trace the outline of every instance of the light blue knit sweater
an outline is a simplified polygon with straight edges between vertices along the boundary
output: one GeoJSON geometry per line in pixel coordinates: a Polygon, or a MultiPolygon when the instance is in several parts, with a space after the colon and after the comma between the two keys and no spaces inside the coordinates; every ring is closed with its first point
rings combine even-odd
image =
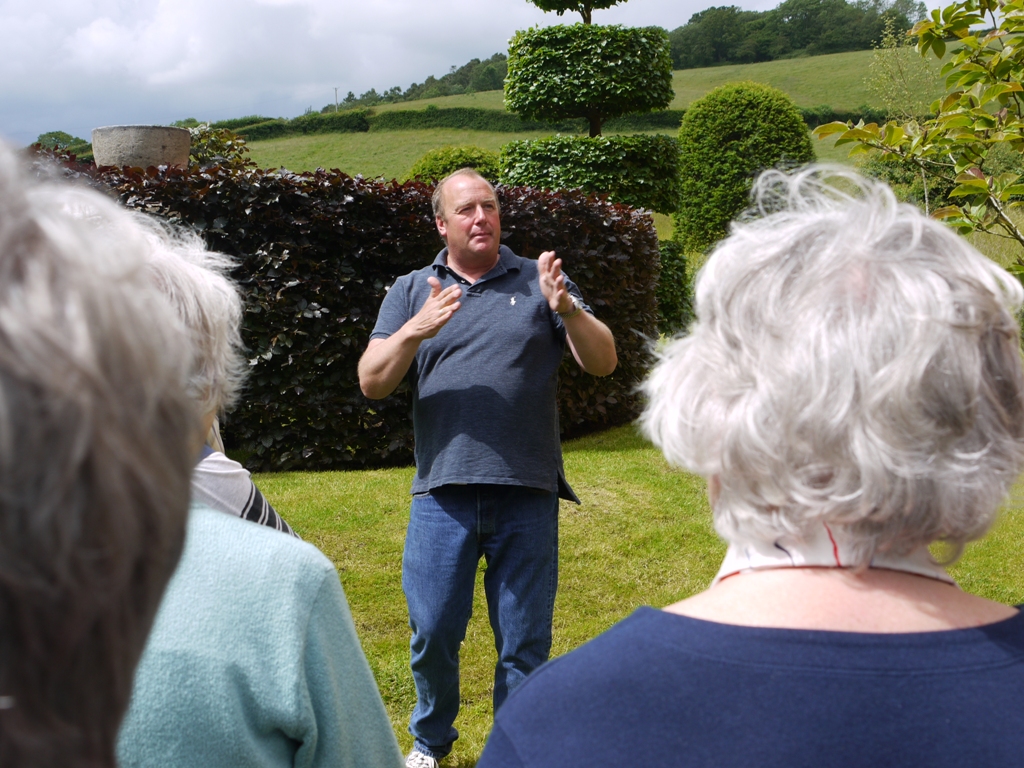
{"type": "Polygon", "coordinates": [[[358,639],[340,582],[332,563],[315,547],[274,530],[200,506],[192,506],[185,550],[165,595],[137,673],[130,709],[121,729],[117,755],[122,768],[256,768],[397,767],[403,764],[398,745],[358,639]]]}

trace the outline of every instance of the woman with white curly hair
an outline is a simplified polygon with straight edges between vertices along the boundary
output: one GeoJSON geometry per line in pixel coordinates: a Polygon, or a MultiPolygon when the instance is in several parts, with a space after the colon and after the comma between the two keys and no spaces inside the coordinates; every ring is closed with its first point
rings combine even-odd
{"type": "Polygon", "coordinates": [[[252,482],[250,474],[240,463],[227,456],[220,439],[218,421],[236,402],[246,371],[241,332],[243,301],[236,285],[229,276],[236,263],[226,254],[207,250],[201,238],[194,233],[165,226],[153,218],[138,216],[137,223],[151,241],[150,273],[154,282],[169,300],[192,337],[194,350],[189,379],[189,391],[202,413],[208,438],[192,476],[193,500],[214,509],[294,535],[291,528],[252,482]]]}
{"type": "Polygon", "coordinates": [[[1018,609],[962,592],[928,548],[941,541],[957,556],[966,542],[983,536],[1024,464],[1024,382],[1016,316],[1024,296],[1020,283],[950,230],[895,199],[888,187],[842,170],[811,168],[791,176],[766,172],[754,187],[759,216],[741,224],[715,249],[697,280],[696,321],[689,335],[668,343],[644,388],[650,400],[641,424],[669,461],[706,477],[716,529],[729,545],[724,563],[709,589],[661,610],[642,608],[603,635],[535,672],[499,713],[479,767],[560,765],[839,766],[1017,766],[1024,756],[1024,619],[1018,609]]]}

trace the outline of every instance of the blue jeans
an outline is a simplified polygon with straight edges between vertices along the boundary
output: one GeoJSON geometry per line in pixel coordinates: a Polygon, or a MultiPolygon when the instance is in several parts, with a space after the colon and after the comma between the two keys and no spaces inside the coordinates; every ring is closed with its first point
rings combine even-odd
{"type": "Polygon", "coordinates": [[[449,485],[413,497],[404,553],[402,582],[408,605],[411,630],[411,665],[418,698],[409,726],[417,750],[438,759],[448,754],[459,733],[453,726],[459,707],[459,652],[471,614],[477,564],[482,555],[486,560],[485,592],[497,653],[493,698],[495,711],[530,672],[548,659],[551,645],[553,608],[557,583],[557,534],[558,498],[556,493],[516,486],[486,485],[449,485]]]}

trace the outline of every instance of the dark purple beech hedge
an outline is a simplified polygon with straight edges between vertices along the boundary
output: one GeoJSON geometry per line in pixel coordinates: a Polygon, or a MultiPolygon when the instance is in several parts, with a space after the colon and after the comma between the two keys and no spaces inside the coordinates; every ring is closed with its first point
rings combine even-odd
{"type": "MultiPolygon", "coordinates": [[[[204,234],[210,248],[235,256],[246,305],[243,332],[252,370],[240,405],[224,426],[225,442],[246,454],[249,469],[265,471],[357,468],[411,462],[413,442],[408,384],[383,401],[370,401],[359,392],[356,363],[364,350],[386,288],[400,275],[428,264],[442,246],[430,212],[431,187],[419,182],[400,183],[354,178],[335,170],[297,174],[260,170],[245,162],[186,169],[97,168],[63,157],[64,173],[107,188],[126,206],[175,220],[204,234]]],[[[658,241],[651,218],[624,205],[614,204],[577,192],[549,192],[520,187],[499,187],[504,243],[523,256],[535,258],[544,250],[555,249],[600,319],[609,324],[617,341],[619,364],[615,374],[601,379],[582,373],[568,353],[561,371],[558,398],[563,436],[572,436],[630,421],[638,414],[639,398],[635,388],[647,369],[649,341],[657,337],[658,317],[655,295],[659,271],[658,241]]]]}

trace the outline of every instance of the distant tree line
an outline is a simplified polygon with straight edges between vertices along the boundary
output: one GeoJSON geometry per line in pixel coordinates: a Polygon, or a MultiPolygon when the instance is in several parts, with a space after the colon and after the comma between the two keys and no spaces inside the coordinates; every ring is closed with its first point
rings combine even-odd
{"type": "Polygon", "coordinates": [[[814,55],[870,49],[882,38],[887,18],[891,18],[896,29],[906,30],[927,14],[925,3],[914,0],[857,0],[851,3],[846,0],[786,0],[774,9],[762,12],[744,10],[736,6],[712,7],[693,15],[687,24],[669,32],[674,69],[698,68],[718,65],[760,62],[803,55],[814,55]]]}
{"type": "MultiPolygon", "coordinates": [[[[379,104],[409,101],[484,91],[502,90],[507,70],[506,56],[502,53],[498,53],[482,61],[476,58],[461,67],[452,66],[450,72],[436,79],[432,74],[421,84],[414,83],[406,90],[397,85],[379,94],[373,87],[357,97],[351,90],[340,103],[339,108],[346,109],[371,107],[379,104]]],[[[335,104],[331,103],[322,108],[321,113],[335,111],[335,104]]]]}

